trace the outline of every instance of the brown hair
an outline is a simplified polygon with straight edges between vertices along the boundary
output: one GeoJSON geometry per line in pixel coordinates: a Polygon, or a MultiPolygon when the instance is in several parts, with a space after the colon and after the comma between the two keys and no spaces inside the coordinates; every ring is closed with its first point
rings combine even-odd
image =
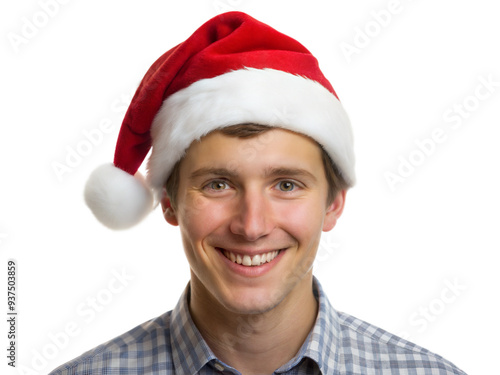
{"type": "MultiPolygon", "coordinates": [[[[331,204],[339,191],[346,189],[348,185],[335,164],[329,155],[320,144],[316,142],[320,148],[325,175],[329,188],[327,199],[327,205],[331,204]]],[[[227,136],[243,138],[248,138],[256,136],[273,129],[273,127],[255,124],[240,124],[226,127],[216,130],[227,136]]],[[[174,208],[176,207],[178,187],[179,187],[179,174],[181,159],[174,166],[165,184],[166,193],[170,200],[170,204],[174,208]]]]}

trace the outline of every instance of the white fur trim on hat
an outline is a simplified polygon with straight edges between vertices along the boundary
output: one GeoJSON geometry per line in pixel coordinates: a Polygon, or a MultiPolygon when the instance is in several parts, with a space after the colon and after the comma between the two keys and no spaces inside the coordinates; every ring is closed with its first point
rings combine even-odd
{"type": "Polygon", "coordinates": [[[337,98],[319,83],[303,77],[277,70],[248,68],[234,71],[212,78],[200,80],[173,94],[164,101],[152,124],[151,132],[153,143],[152,153],[148,163],[148,182],[157,193],[164,184],[176,162],[180,160],[191,143],[216,129],[238,124],[251,123],[279,127],[307,135],[323,146],[339,169],[349,186],[353,185],[355,180],[354,167],[353,136],[348,116],[337,98]]]}
{"type": "Polygon", "coordinates": [[[104,164],[92,172],[85,186],[84,197],[87,205],[99,221],[106,226],[112,229],[125,229],[131,227],[141,221],[153,208],[153,196],[151,190],[146,184],[143,177],[138,173],[134,176],[116,167],[112,164],[104,164]]]}

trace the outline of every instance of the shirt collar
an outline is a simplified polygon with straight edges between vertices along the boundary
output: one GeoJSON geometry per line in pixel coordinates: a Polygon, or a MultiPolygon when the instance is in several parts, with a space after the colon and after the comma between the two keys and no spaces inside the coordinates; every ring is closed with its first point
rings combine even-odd
{"type": "Polygon", "coordinates": [[[190,297],[190,285],[188,284],[183,293],[178,303],[172,312],[171,319],[171,344],[173,361],[176,374],[197,374],[208,362],[217,359],[210,349],[192,320],[189,310],[188,302],[190,297]]]}
{"type": "MultiPolygon", "coordinates": [[[[318,314],[315,324],[301,348],[295,357],[278,369],[275,373],[285,373],[297,365],[305,358],[313,360],[324,374],[333,374],[339,359],[340,335],[340,327],[338,315],[329,302],[318,280],[314,276],[313,281],[313,292],[318,302],[318,314]]],[[[195,325],[190,314],[188,304],[190,293],[190,288],[188,284],[171,316],[171,343],[173,360],[176,373],[196,374],[206,365],[210,362],[220,362],[208,346],[195,325]]]]}
{"type": "Polygon", "coordinates": [[[288,363],[276,370],[276,373],[285,373],[300,363],[304,358],[308,358],[314,361],[318,366],[322,374],[333,374],[339,361],[340,335],[340,326],[338,314],[333,308],[325,294],[319,281],[314,276],[313,281],[313,293],[318,302],[318,314],[315,324],[312,329],[301,348],[295,357],[291,359],[288,363]]]}

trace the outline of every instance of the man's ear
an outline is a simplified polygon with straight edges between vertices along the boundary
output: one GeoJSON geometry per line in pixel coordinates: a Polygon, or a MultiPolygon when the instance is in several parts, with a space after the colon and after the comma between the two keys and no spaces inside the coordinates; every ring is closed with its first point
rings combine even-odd
{"type": "Polygon", "coordinates": [[[175,211],[172,207],[171,204],[170,199],[167,195],[165,190],[164,188],[162,195],[161,204],[164,217],[166,221],[170,224],[174,226],[178,226],[178,222],[175,211]]]}
{"type": "Polygon", "coordinates": [[[322,230],[325,232],[327,232],[334,228],[336,224],[338,219],[341,215],[343,211],[345,203],[346,195],[346,191],[345,189],[338,192],[334,200],[327,208],[322,230]]]}

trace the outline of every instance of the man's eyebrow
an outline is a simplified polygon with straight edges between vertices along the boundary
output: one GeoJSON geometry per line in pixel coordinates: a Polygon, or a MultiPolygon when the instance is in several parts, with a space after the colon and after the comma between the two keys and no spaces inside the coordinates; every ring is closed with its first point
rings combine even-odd
{"type": "Polygon", "coordinates": [[[202,167],[192,172],[189,177],[190,179],[194,179],[199,177],[213,175],[224,177],[236,177],[237,173],[234,171],[229,170],[225,168],[202,167]]]}
{"type": "MultiPolygon", "coordinates": [[[[265,169],[264,176],[265,178],[285,176],[288,177],[306,177],[315,180],[317,179],[312,173],[305,169],[300,168],[286,167],[270,167],[265,169]]],[[[209,176],[217,176],[221,177],[234,178],[240,175],[235,171],[224,168],[206,167],[202,167],[192,172],[189,177],[191,179],[195,179],[200,177],[209,176]]]]}
{"type": "Polygon", "coordinates": [[[266,169],[265,174],[266,177],[277,177],[281,176],[298,177],[306,177],[315,180],[317,179],[312,173],[305,169],[300,168],[278,167],[271,167],[266,169]]]}

